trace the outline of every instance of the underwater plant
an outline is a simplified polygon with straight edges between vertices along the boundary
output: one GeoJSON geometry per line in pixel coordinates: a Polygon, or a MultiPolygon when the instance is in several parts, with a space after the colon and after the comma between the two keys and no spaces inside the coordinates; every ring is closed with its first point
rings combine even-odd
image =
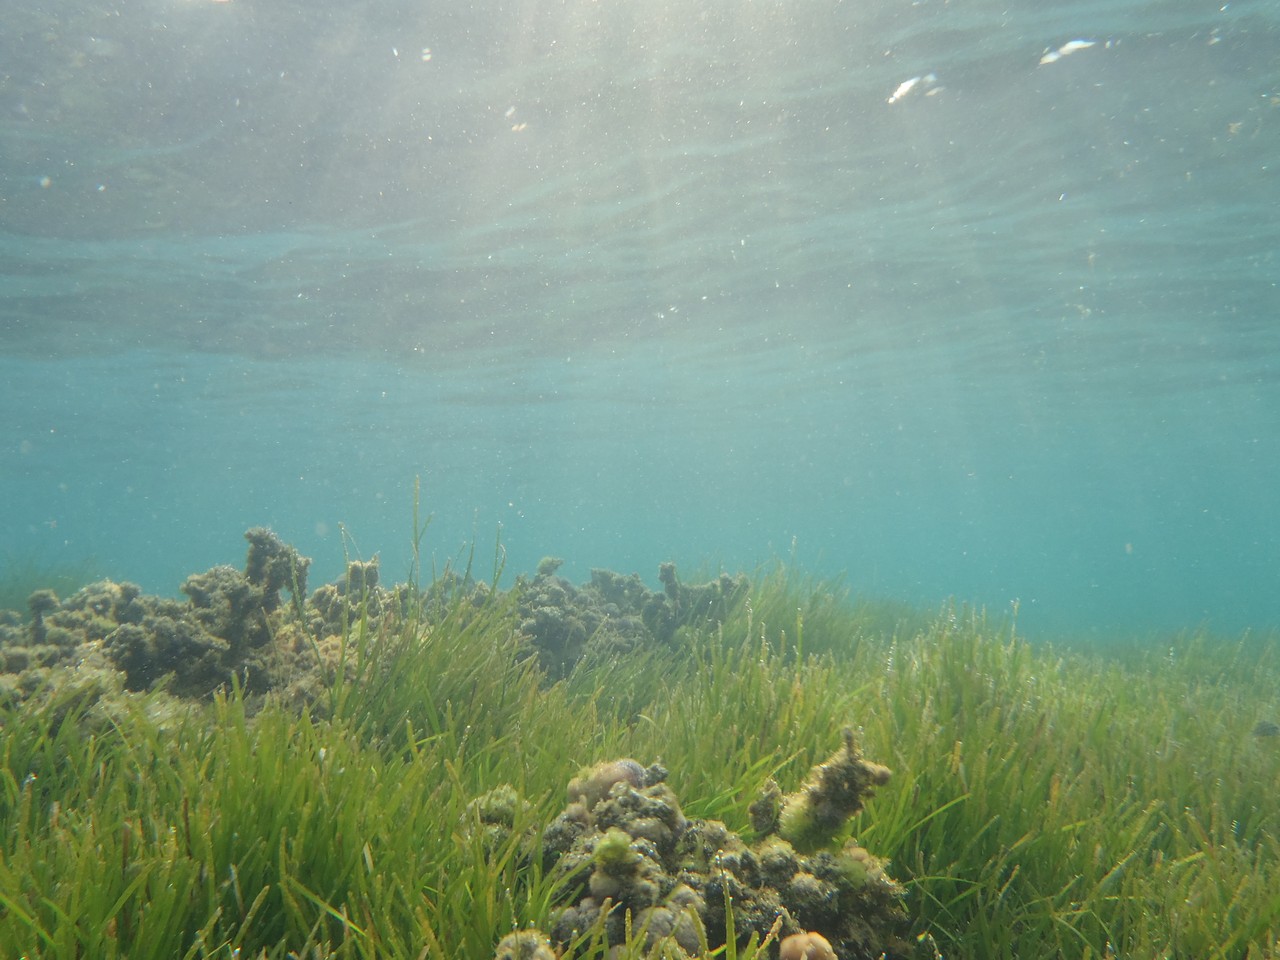
{"type": "Polygon", "coordinates": [[[60,562],[43,559],[39,555],[29,556],[9,554],[0,559],[0,616],[9,611],[18,613],[28,609],[28,598],[38,590],[49,590],[60,596],[67,596],[99,577],[97,561],[90,559],[66,562],[60,562]]]}
{"type": "Polygon", "coordinates": [[[104,581],[65,593],[26,589],[20,610],[0,619],[0,937],[5,952],[50,960],[243,956],[426,960],[492,956],[505,937],[511,959],[635,960],[697,954],[730,960],[798,958],[888,956],[947,957],[1154,956],[1263,960],[1280,940],[1280,843],[1273,799],[1280,790],[1274,690],[1280,686],[1280,646],[1266,633],[1233,639],[1196,634],[1139,643],[1062,647],[1033,642],[964,609],[868,619],[860,603],[785,569],[763,575],[713,623],[700,613],[660,643],[643,623],[643,604],[670,598],[629,576],[597,571],[560,601],[566,616],[600,615],[601,626],[563,676],[523,627],[528,600],[556,596],[522,580],[506,591],[447,568],[426,585],[384,585],[375,560],[354,565],[340,581],[291,597],[296,568],[286,558],[199,580],[201,601],[146,597],[136,587],[104,581]],[[824,760],[824,744],[854,716],[861,725],[824,760]],[[240,640],[209,641],[211,624],[241,624],[240,640]],[[276,583],[274,602],[236,607],[276,583]],[[862,755],[892,758],[894,776],[862,755]]]}

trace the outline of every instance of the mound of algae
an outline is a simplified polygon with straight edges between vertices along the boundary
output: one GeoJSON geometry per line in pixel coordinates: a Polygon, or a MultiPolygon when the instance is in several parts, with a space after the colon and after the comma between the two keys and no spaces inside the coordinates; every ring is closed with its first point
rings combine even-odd
{"type": "MultiPolygon", "coordinates": [[[[629,941],[642,940],[643,951],[699,957],[724,945],[729,928],[740,947],[753,938],[778,960],[937,960],[932,938],[911,936],[901,887],[886,874],[883,862],[852,840],[837,842],[848,821],[875,787],[886,782],[890,771],[861,757],[851,731],[845,731],[840,749],[813,770],[803,786],[785,797],[773,783],[752,811],[758,836],[749,844],[720,821],[686,818],[660,764],[646,767],[631,758],[606,762],[584,771],[568,785],[568,806],[542,831],[542,866],[562,880],[560,906],[547,920],[546,929],[519,930],[500,941],[496,960],[549,960],[592,931],[601,930],[614,951],[629,941]]],[[[510,788],[502,788],[500,808],[510,806],[510,788]]]]}
{"type": "Polygon", "coordinates": [[[146,596],[137,585],[106,580],[92,583],[62,601],[50,590],[37,590],[29,599],[30,623],[24,623],[14,611],[0,611],[0,689],[6,700],[21,699],[33,689],[59,680],[58,672],[120,674],[122,686],[132,691],[148,690],[163,680],[172,695],[200,698],[236,678],[247,691],[270,687],[277,662],[277,628],[283,618],[281,591],[289,591],[295,610],[301,606],[310,561],[264,528],[252,528],[245,535],[249,545],[244,572],[225,565],[188,577],[181,587],[188,601],[146,596]]]}
{"type": "MultiPolygon", "coordinates": [[[[486,599],[494,591],[486,584],[449,573],[421,592],[409,584],[381,585],[378,560],[349,562],[344,578],[307,593],[309,560],[267,528],[257,526],[244,533],[249,545],[243,571],[225,564],[188,577],[180,587],[187,600],[144,595],[136,584],[106,580],[88,585],[63,600],[48,588],[30,594],[26,619],[19,611],[0,610],[0,703],[24,703],[36,690],[92,679],[104,687],[139,692],[162,688],[176,698],[201,699],[234,683],[253,698],[273,691],[300,708],[318,710],[327,682],[340,662],[344,633],[360,622],[371,632],[421,626],[452,599],[486,599]]],[[[722,576],[706,584],[680,583],[673,564],[660,565],[661,593],[648,590],[638,576],[593,569],[590,583],[578,588],[556,575],[560,560],[547,558],[532,579],[518,578],[512,590],[518,617],[516,628],[522,656],[535,657],[550,680],[566,674],[583,659],[607,659],[645,646],[671,642],[681,627],[714,622],[747,590],[747,578],[722,576]]]]}

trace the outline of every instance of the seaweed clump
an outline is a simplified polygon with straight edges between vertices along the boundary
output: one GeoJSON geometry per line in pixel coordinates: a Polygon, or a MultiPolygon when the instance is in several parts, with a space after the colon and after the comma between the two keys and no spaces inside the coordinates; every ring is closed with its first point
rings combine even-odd
{"type": "MultiPolygon", "coordinates": [[[[888,777],[885,769],[861,759],[847,730],[841,749],[813,771],[804,787],[781,802],[781,809],[811,810],[799,848],[783,833],[768,831],[751,845],[720,821],[686,818],[660,764],[646,767],[631,759],[610,761],[584,771],[569,784],[569,804],[542,832],[543,867],[561,878],[561,904],[549,919],[547,941],[563,950],[587,937],[602,936],[611,947],[639,939],[646,951],[670,943],[689,956],[702,956],[723,946],[730,930],[737,945],[774,943],[785,960],[872,960],[876,958],[919,958],[930,940],[911,941],[901,887],[888,876],[881,861],[851,840],[838,846],[836,838],[873,786],[888,777]]],[[[779,813],[772,823],[778,828],[785,819],[779,813]]],[[[521,934],[540,939],[540,931],[521,934]]]]}

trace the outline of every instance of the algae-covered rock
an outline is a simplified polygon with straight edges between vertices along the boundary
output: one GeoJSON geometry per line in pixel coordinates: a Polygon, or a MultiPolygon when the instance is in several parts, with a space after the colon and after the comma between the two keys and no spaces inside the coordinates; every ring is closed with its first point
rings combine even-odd
{"type": "MultiPolygon", "coordinates": [[[[278,691],[284,703],[322,714],[339,663],[350,673],[355,659],[343,656],[345,634],[357,623],[371,632],[396,630],[404,623],[423,622],[423,611],[434,599],[404,584],[387,590],[379,584],[378,559],[350,562],[344,577],[306,597],[309,560],[267,528],[256,527],[245,532],[248,547],[243,571],[226,564],[187,577],[180,588],[186,600],[143,595],[138,585],[105,581],[89,584],[62,601],[50,590],[36,591],[28,602],[30,621],[24,622],[14,611],[0,611],[0,672],[12,674],[85,664],[120,671],[125,689],[136,692],[162,688],[181,698],[204,698],[234,682],[258,701],[269,691],[278,691]]],[[[454,598],[475,587],[449,575],[430,589],[454,598]]]]}
{"type": "Polygon", "coordinates": [[[517,822],[531,807],[510,784],[502,784],[483,794],[467,805],[464,829],[469,833],[479,832],[486,851],[492,854],[502,849],[514,836],[517,822]]]}
{"type": "Polygon", "coordinates": [[[853,730],[845,730],[843,746],[823,763],[813,768],[806,783],[797,791],[783,798],[776,826],[779,835],[803,852],[812,852],[831,845],[850,818],[862,810],[864,798],[870,795],[875,787],[886,783],[891,775],[889,768],[865,760],[856,746],[853,730]]]}
{"type": "Polygon", "coordinates": [[[28,603],[32,619],[26,627],[7,618],[0,620],[0,666],[11,673],[87,663],[121,672],[126,690],[147,691],[163,684],[169,693],[182,697],[205,697],[235,679],[247,692],[262,692],[279,682],[283,659],[275,641],[284,623],[280,592],[289,591],[299,609],[309,561],[265,528],[253,528],[245,534],[249,544],[244,572],[225,565],[188,577],[180,587],[188,601],[144,596],[138,585],[105,581],[89,584],[61,602],[49,589],[35,592],[28,603]]]}
{"type": "MultiPolygon", "coordinates": [[[[378,559],[350,561],[342,578],[306,594],[310,560],[265,527],[254,527],[244,533],[248,544],[243,570],[225,564],[188,576],[179,587],[186,601],[144,595],[136,585],[105,580],[90,584],[64,600],[46,588],[30,595],[26,613],[0,610],[0,672],[13,674],[81,662],[91,656],[121,672],[130,691],[149,691],[161,685],[176,696],[201,699],[234,681],[255,697],[275,690],[285,702],[322,715],[327,708],[326,693],[340,670],[352,670],[343,639],[356,624],[369,636],[428,626],[436,617],[466,615],[457,602],[469,597],[477,611],[493,598],[494,588],[449,570],[422,591],[408,584],[382,586],[378,559]]],[[[662,592],[651,592],[637,576],[596,569],[581,588],[556,575],[563,561],[546,557],[532,580],[518,579],[514,589],[522,642],[551,681],[560,678],[582,663],[609,662],[634,651],[672,641],[682,627],[711,625],[723,618],[746,591],[746,578],[723,575],[705,584],[687,585],[679,581],[673,564],[661,565],[662,592]]]]}
{"type": "Polygon", "coordinates": [[[646,601],[643,611],[644,622],[659,640],[669,640],[680,627],[690,625],[713,625],[724,620],[733,604],[746,595],[750,583],[745,576],[722,574],[716,579],[703,584],[687,585],[679,580],[675,563],[660,564],[659,579],[664,588],[663,594],[655,596],[646,601]]]}
{"type": "Polygon", "coordinates": [[[536,929],[510,933],[500,941],[495,952],[495,960],[556,960],[556,955],[545,935],[536,929]]]}
{"type": "Polygon", "coordinates": [[[806,783],[788,798],[804,798],[809,826],[801,835],[810,844],[801,850],[784,834],[767,832],[752,845],[719,821],[686,818],[661,766],[645,767],[631,758],[602,763],[579,773],[570,784],[567,807],[543,832],[544,867],[561,880],[561,903],[549,920],[550,941],[562,948],[588,931],[602,932],[609,945],[623,944],[629,932],[649,950],[666,940],[691,957],[723,946],[731,909],[733,930],[740,947],[753,935],[760,941],[783,938],[789,956],[803,960],[906,958],[914,956],[900,887],[887,875],[882,862],[850,839],[842,848],[815,841],[833,838],[861,805],[871,785],[884,782],[887,770],[862,758],[847,730],[842,748],[815,769],[806,783]]]}
{"type": "Polygon", "coordinates": [[[672,641],[682,626],[712,626],[726,617],[732,605],[745,596],[748,585],[746,577],[722,575],[706,584],[686,585],[679,581],[674,563],[661,564],[659,574],[663,592],[651,592],[636,574],[626,575],[594,568],[590,581],[579,588],[556,574],[562,563],[558,558],[543,558],[533,580],[520,580],[516,587],[520,595],[521,632],[541,664],[554,678],[566,674],[579,662],[595,662],[672,641]]]}
{"type": "Polygon", "coordinates": [[[244,578],[261,591],[261,606],[268,614],[279,606],[281,591],[288,590],[299,605],[306,594],[307,573],[311,560],[301,556],[293,547],[283,542],[275,533],[264,527],[253,527],[244,534],[250,545],[247,556],[244,578]]]}

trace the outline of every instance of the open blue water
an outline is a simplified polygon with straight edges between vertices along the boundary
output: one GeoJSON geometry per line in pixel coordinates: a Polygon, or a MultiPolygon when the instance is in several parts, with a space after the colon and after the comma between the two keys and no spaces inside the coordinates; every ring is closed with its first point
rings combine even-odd
{"type": "Polygon", "coordinates": [[[338,575],[346,548],[380,555],[392,579],[409,567],[413,478],[421,476],[429,549],[440,563],[474,543],[486,572],[500,528],[509,577],[553,553],[575,579],[602,565],[655,580],[658,562],[739,570],[782,556],[867,594],[937,605],[950,596],[1004,613],[1016,599],[1024,633],[1087,635],[1280,627],[1280,7],[1273,2],[968,0],[477,0],[473,2],[198,0],[7,0],[0,61],[0,555],[6,563],[94,561],[102,573],[171,594],[188,573],[243,560],[245,528],[265,523],[315,559],[313,583],[338,575]]]}

